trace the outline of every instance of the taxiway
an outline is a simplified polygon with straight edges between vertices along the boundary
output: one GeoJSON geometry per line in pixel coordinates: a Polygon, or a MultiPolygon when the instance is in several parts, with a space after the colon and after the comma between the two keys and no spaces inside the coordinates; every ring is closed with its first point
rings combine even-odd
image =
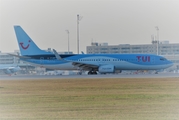
{"type": "Polygon", "coordinates": [[[98,78],[179,78],[179,73],[160,73],[158,74],[115,74],[99,75],[57,75],[59,76],[55,75],[47,75],[49,76],[45,75],[18,75],[8,76],[6,75],[0,76],[0,80],[27,80],[34,79],[41,80],[45,79],[43,80],[50,79],[67,79],[80,78],[78,79],[83,78],[95,78],[93,79],[98,78]]]}

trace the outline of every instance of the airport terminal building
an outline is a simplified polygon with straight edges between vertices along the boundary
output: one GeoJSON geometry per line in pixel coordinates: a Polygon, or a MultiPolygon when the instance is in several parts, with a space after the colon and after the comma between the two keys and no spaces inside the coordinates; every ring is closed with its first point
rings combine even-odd
{"type": "MultiPolygon", "coordinates": [[[[146,44],[134,45],[126,44],[112,45],[108,45],[108,43],[91,43],[91,46],[87,46],[87,54],[108,53],[115,53],[119,54],[126,53],[144,53],[153,54],[157,54],[157,42],[153,41],[152,44],[146,44]]],[[[158,44],[158,54],[161,55],[179,55],[179,43],[176,43],[170,44],[169,41],[163,41],[158,44]]]]}
{"type": "Polygon", "coordinates": [[[86,47],[87,54],[106,54],[110,53],[115,54],[125,54],[130,53],[149,54],[157,54],[163,56],[168,59],[175,63],[174,67],[178,69],[179,69],[179,43],[169,43],[169,41],[162,41],[158,43],[157,41],[152,41],[152,43],[150,44],[140,44],[136,45],[126,44],[112,45],[108,45],[108,43],[102,43],[92,42],[91,45],[86,47]]]}

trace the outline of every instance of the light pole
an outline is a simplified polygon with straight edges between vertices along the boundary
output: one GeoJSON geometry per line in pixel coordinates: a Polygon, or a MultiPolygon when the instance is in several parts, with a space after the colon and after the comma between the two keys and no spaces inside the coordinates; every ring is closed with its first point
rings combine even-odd
{"type": "Polygon", "coordinates": [[[79,13],[77,16],[77,52],[79,55],[79,22],[82,18],[82,16],[79,16],[79,13]]]}
{"type": "Polygon", "coordinates": [[[66,31],[68,35],[68,55],[69,53],[69,30],[66,30],[66,31]]]}
{"type": "Polygon", "coordinates": [[[157,43],[157,55],[159,55],[159,29],[157,25],[155,28],[157,31],[157,41],[156,39],[157,43]]]}

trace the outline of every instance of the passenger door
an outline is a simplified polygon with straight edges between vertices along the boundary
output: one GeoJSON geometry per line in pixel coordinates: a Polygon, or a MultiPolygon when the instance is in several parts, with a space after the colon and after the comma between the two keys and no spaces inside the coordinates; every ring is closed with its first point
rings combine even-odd
{"type": "Polygon", "coordinates": [[[151,64],[155,64],[155,57],[153,55],[151,58],[151,64]]]}

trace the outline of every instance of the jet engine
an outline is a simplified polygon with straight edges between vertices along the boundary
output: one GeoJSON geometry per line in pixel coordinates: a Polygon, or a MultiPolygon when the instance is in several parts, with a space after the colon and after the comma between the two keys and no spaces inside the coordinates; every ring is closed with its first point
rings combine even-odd
{"type": "Polygon", "coordinates": [[[5,74],[11,74],[11,71],[8,69],[4,69],[6,70],[3,70],[5,74]]]}
{"type": "Polygon", "coordinates": [[[103,65],[99,67],[98,70],[99,73],[114,73],[115,72],[115,68],[114,65],[103,65]]]}

